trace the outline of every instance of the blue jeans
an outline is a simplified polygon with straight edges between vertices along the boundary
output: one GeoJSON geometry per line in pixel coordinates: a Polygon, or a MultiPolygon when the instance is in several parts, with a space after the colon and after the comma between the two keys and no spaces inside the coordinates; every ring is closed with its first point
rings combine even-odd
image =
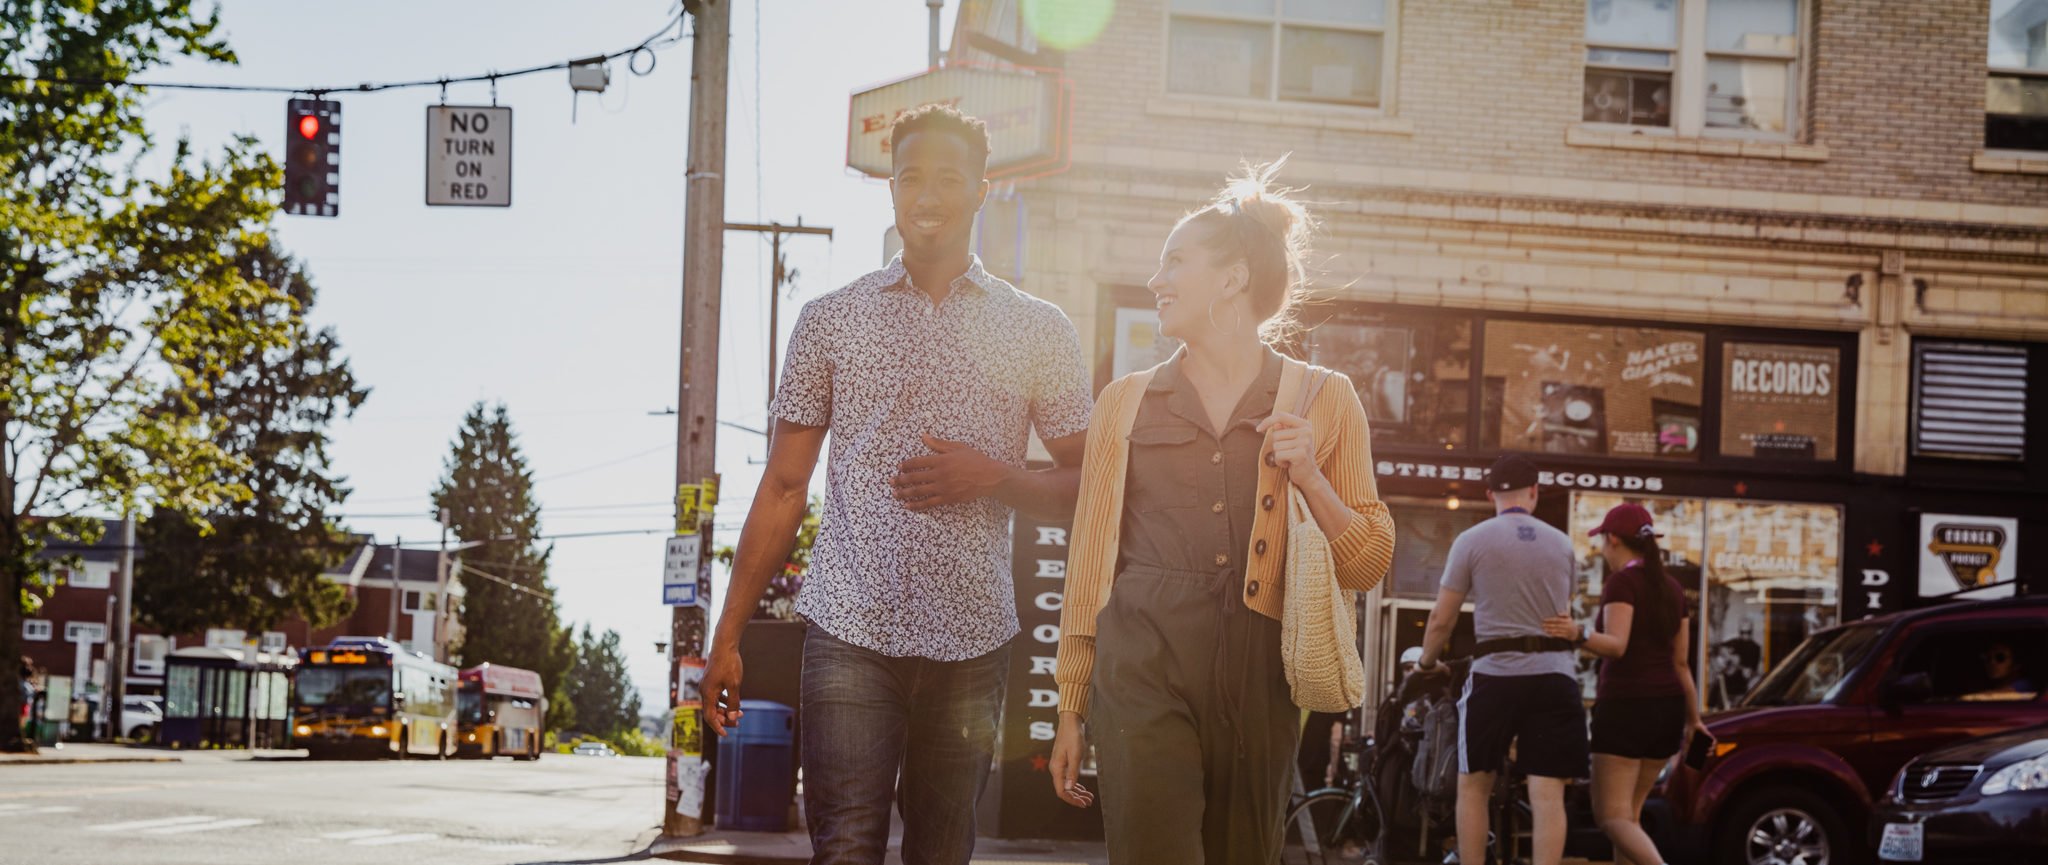
{"type": "Polygon", "coordinates": [[[905,825],[900,854],[905,865],[967,865],[976,842],[975,806],[990,771],[1010,646],[967,661],[945,662],[916,657],[891,657],[842,641],[814,624],[808,628],[804,647],[801,701],[805,807],[813,849],[812,865],[881,865],[888,843],[891,798],[896,799],[905,825]]]}

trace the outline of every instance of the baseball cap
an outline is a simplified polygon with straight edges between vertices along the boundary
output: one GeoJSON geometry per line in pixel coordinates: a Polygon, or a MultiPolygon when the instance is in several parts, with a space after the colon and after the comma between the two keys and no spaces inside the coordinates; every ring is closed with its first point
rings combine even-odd
{"type": "Polygon", "coordinates": [[[1538,484],[1538,470],[1519,454],[1508,454],[1498,458],[1487,471],[1485,481],[1487,489],[1499,492],[1533,487],[1538,484]]]}
{"type": "Polygon", "coordinates": [[[1615,506],[1608,511],[1600,525],[1589,532],[1588,537],[1604,534],[1638,537],[1663,537],[1662,533],[1655,531],[1650,513],[1640,505],[1632,503],[1624,503],[1615,506]]]}

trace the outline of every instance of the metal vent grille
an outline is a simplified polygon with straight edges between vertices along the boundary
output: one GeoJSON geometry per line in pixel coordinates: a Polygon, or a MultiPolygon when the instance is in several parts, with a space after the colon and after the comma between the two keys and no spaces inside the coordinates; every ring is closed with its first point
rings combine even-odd
{"type": "Polygon", "coordinates": [[[1973,764],[1921,764],[1910,767],[1902,777],[1900,794],[1906,801],[1925,802],[1950,799],[1962,793],[1976,777],[1981,770],[1981,766],[1973,764]]]}

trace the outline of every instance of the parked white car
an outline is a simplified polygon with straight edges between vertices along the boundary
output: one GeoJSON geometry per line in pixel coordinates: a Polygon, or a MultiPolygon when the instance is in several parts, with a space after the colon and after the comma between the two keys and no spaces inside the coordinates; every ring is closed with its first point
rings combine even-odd
{"type": "Polygon", "coordinates": [[[572,750],[573,754],[584,756],[609,757],[615,757],[619,755],[613,749],[603,742],[585,742],[575,746],[572,750]]]}

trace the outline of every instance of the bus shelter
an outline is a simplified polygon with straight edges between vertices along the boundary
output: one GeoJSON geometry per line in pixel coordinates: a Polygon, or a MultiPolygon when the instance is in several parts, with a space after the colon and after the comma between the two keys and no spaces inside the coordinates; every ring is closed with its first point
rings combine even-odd
{"type": "Polygon", "coordinates": [[[288,704],[292,671],[296,664],[295,655],[226,647],[193,647],[172,651],[166,659],[164,717],[161,741],[172,748],[275,748],[290,747],[288,704]]]}

